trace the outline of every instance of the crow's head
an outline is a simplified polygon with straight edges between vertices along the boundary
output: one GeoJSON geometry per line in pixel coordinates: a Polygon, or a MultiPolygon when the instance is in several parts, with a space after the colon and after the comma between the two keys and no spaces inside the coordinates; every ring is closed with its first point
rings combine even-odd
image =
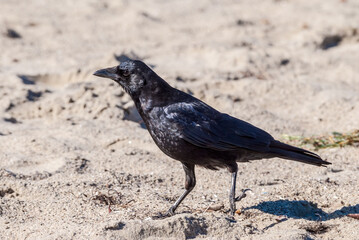
{"type": "Polygon", "coordinates": [[[115,81],[121,85],[126,92],[132,96],[138,95],[147,83],[147,79],[149,79],[151,74],[154,73],[147,65],[140,61],[136,60],[131,60],[129,59],[123,62],[122,62],[117,66],[109,68],[101,69],[95,72],[94,75],[100,77],[109,78],[115,81]]]}

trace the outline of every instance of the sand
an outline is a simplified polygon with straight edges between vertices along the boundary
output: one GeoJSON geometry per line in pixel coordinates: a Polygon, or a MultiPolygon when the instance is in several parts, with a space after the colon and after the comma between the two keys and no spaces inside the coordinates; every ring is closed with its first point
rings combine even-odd
{"type": "Polygon", "coordinates": [[[359,128],[359,14],[359,2],[354,0],[304,1],[234,1],[115,1],[75,1],[14,0],[1,2],[0,13],[0,231],[1,239],[238,239],[359,239],[359,221],[345,215],[359,213],[359,149],[354,147],[320,149],[317,153],[334,164],[324,169],[278,158],[239,164],[238,189],[249,188],[248,196],[236,205],[242,211],[232,219],[228,215],[229,206],[228,199],[230,175],[225,169],[214,171],[196,167],[197,185],[179,208],[175,216],[161,220],[150,218],[160,212],[165,212],[182,192],[184,185],[184,173],[180,163],[164,155],[155,145],[143,126],[131,100],[119,86],[109,80],[94,77],[91,73],[100,68],[117,65],[121,55],[142,59],[173,86],[190,93],[221,111],[250,122],[283,140],[285,135],[306,137],[330,134],[334,131],[349,132],[359,128]]]}

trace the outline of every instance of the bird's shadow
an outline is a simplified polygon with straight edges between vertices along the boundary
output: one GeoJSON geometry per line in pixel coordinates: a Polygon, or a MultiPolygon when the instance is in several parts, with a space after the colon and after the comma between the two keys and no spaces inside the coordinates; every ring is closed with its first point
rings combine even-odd
{"type": "Polygon", "coordinates": [[[257,209],[263,212],[279,216],[285,216],[288,218],[300,219],[304,219],[312,221],[326,221],[337,218],[340,218],[349,214],[355,214],[359,213],[359,204],[352,206],[343,207],[335,211],[328,213],[317,207],[317,204],[303,200],[299,201],[281,200],[275,201],[268,201],[260,203],[257,205],[246,208],[243,210],[257,209]]]}

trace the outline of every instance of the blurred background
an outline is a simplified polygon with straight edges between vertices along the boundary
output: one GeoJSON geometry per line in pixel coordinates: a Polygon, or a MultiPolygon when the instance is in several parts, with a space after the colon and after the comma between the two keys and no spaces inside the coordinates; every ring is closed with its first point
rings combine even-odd
{"type": "Polygon", "coordinates": [[[10,238],[37,238],[47,236],[66,238],[76,235],[86,238],[105,237],[144,238],[154,234],[159,237],[216,237],[224,235],[246,237],[256,234],[257,238],[268,236],[299,239],[302,235],[314,240],[320,234],[326,238],[339,231],[347,240],[358,234],[358,221],[348,218],[342,223],[342,216],[359,212],[358,201],[359,77],[359,0],[302,1],[282,0],[167,1],[163,0],[140,1],[94,0],[71,1],[35,0],[30,1],[2,0],[0,6],[0,180],[3,184],[0,188],[0,235],[10,238]],[[223,203],[226,210],[229,177],[226,171],[212,172],[198,168],[198,185],[177,216],[163,223],[155,222],[137,226],[134,221],[144,219],[157,211],[164,211],[182,191],[184,176],[180,164],[164,156],[157,148],[144,128],[131,99],[113,82],[91,76],[96,69],[118,65],[124,57],[142,60],[173,86],[194,95],[217,109],[249,122],[266,130],[281,140],[316,151],[334,165],[326,169],[308,167],[301,164],[276,160],[270,160],[240,165],[239,188],[251,188],[254,193],[240,204],[251,209],[239,216],[243,222],[236,225],[222,219],[225,213],[218,211],[197,215],[191,220],[187,220],[199,209],[223,203]],[[268,228],[280,215],[286,215],[291,220],[268,228]],[[328,223],[311,228],[316,213],[328,223]],[[289,201],[306,200],[303,204],[277,202],[280,197],[289,201]],[[60,222],[65,229],[57,232],[55,222],[60,222]],[[284,206],[299,207],[298,211],[291,212],[284,206]],[[257,205],[264,201],[273,201],[272,205],[257,205]],[[115,210],[110,215],[107,210],[112,205],[115,210]],[[212,184],[214,173],[219,180],[212,184]],[[123,230],[121,234],[109,230],[123,230]],[[223,233],[224,225],[228,231],[223,233]]]}

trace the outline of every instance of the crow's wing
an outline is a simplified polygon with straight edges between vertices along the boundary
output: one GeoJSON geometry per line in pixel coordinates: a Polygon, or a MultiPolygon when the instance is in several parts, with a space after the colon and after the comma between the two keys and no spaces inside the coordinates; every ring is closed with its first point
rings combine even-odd
{"type": "Polygon", "coordinates": [[[165,108],[166,118],[171,122],[176,125],[176,128],[180,130],[180,137],[190,143],[199,147],[208,148],[221,151],[237,150],[235,149],[243,148],[259,152],[268,152],[270,143],[274,138],[266,132],[248,123],[225,114],[219,112],[202,102],[196,102],[194,103],[176,103],[165,108]]]}

